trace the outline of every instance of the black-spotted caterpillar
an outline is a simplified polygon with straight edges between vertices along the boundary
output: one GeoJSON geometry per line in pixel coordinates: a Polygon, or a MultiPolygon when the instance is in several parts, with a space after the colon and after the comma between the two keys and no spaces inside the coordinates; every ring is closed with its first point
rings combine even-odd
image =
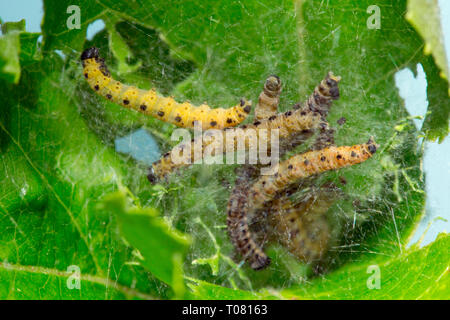
{"type": "Polygon", "coordinates": [[[229,200],[227,210],[227,227],[230,238],[233,244],[237,250],[246,261],[248,261],[253,269],[257,270],[261,269],[270,264],[270,259],[262,250],[254,238],[249,226],[247,212],[241,208],[245,207],[248,200],[247,190],[251,186],[251,182],[257,173],[257,169],[251,166],[245,166],[239,170],[237,179],[229,200]]]}
{"type": "Polygon", "coordinates": [[[102,58],[99,57],[99,50],[94,47],[85,50],[81,56],[84,76],[91,88],[100,95],[113,102],[121,105],[127,108],[131,108],[140,112],[154,117],[163,121],[171,123],[179,127],[193,128],[195,123],[199,123],[204,130],[212,128],[219,129],[235,126],[244,121],[251,110],[251,103],[242,98],[238,105],[228,109],[219,108],[213,109],[205,104],[199,106],[195,106],[188,102],[180,103],[176,102],[173,98],[160,96],[154,89],[148,90],[144,90],[131,86],[122,83],[113,79],[102,58]]]}
{"type": "Polygon", "coordinates": [[[294,156],[280,163],[274,175],[261,177],[252,187],[250,191],[250,199],[249,203],[251,207],[256,208],[261,207],[265,202],[273,199],[279,190],[299,180],[321,173],[325,171],[334,170],[358,164],[367,160],[375,153],[377,148],[372,137],[367,143],[351,146],[330,147],[320,150],[309,151],[299,155],[294,156]]]}

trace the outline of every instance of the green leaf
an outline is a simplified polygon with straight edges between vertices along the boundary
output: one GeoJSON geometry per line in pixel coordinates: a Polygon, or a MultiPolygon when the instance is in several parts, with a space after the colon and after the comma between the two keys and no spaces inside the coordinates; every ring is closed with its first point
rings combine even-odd
{"type": "Polygon", "coordinates": [[[426,133],[427,139],[433,141],[437,140],[441,143],[449,133],[450,107],[450,96],[448,96],[446,92],[448,85],[447,80],[441,77],[439,69],[434,66],[434,62],[431,56],[426,57],[428,58],[424,58],[423,66],[427,76],[427,97],[429,104],[427,112],[422,129],[423,132],[426,133]]]}
{"type": "Polygon", "coordinates": [[[38,43],[38,38],[42,35],[39,33],[32,33],[24,32],[20,34],[20,54],[19,58],[22,67],[27,65],[32,64],[42,59],[42,53],[40,47],[38,43]]]}
{"type": "Polygon", "coordinates": [[[416,299],[447,299],[450,286],[449,267],[448,255],[443,255],[450,244],[450,234],[441,234],[435,242],[422,248],[414,247],[396,257],[389,258],[381,257],[373,259],[370,264],[360,263],[345,267],[310,283],[276,292],[276,290],[255,292],[225,288],[197,280],[191,280],[195,283],[189,284],[192,291],[193,298],[208,299],[266,299],[274,298],[289,299],[416,299]],[[379,275],[379,285],[375,280],[379,275]]]}
{"type": "Polygon", "coordinates": [[[49,0],[43,1],[44,9],[44,16],[42,24],[42,31],[44,38],[43,43],[43,47],[46,52],[57,49],[62,50],[67,53],[81,48],[86,38],[86,31],[90,23],[103,18],[106,12],[98,2],[88,1],[77,1],[76,5],[80,10],[80,28],[69,29],[68,25],[72,16],[78,12],[71,11],[69,7],[75,4],[70,0],[55,1],[49,0]]]}
{"type": "Polygon", "coordinates": [[[215,300],[242,300],[277,299],[272,295],[267,292],[260,293],[258,292],[252,292],[243,290],[227,288],[222,286],[215,285],[207,282],[195,279],[190,279],[190,283],[188,283],[188,287],[191,289],[190,298],[194,299],[215,300]]]}
{"type": "Polygon", "coordinates": [[[0,79],[4,79],[8,82],[16,84],[18,83],[20,77],[21,65],[25,65],[41,58],[40,53],[38,50],[37,41],[40,34],[38,33],[31,33],[25,32],[25,20],[23,19],[18,22],[10,22],[2,23],[1,27],[3,35],[0,38],[0,79]]]}
{"type": "Polygon", "coordinates": [[[108,19],[106,23],[106,27],[108,31],[109,35],[109,45],[112,52],[118,61],[118,74],[134,72],[141,66],[141,60],[133,66],[131,66],[127,63],[127,59],[131,58],[131,54],[130,50],[124,40],[121,36],[116,30],[116,24],[120,21],[108,19]]]}
{"type": "Polygon", "coordinates": [[[3,35],[0,38],[0,79],[4,79],[10,83],[18,83],[20,76],[20,66],[19,62],[20,44],[20,32],[14,30],[8,33],[5,32],[9,29],[5,27],[8,24],[2,24],[3,35]]]}
{"type": "Polygon", "coordinates": [[[450,263],[447,251],[450,244],[450,234],[442,233],[436,241],[422,248],[414,247],[396,257],[375,257],[369,261],[346,266],[320,279],[316,279],[310,284],[300,287],[287,289],[282,292],[284,297],[290,299],[294,298],[305,299],[432,299],[447,299],[450,288],[450,280],[449,273],[450,263]],[[374,280],[379,276],[379,287],[374,280]]]}
{"type": "MultiPolygon", "coordinates": [[[[441,76],[449,81],[450,77],[450,71],[445,50],[444,37],[442,27],[440,9],[438,0],[428,0],[424,1],[418,0],[408,0],[408,10],[406,18],[417,30],[424,39],[425,41],[425,45],[424,50],[427,55],[432,54],[438,67],[440,68],[442,72],[441,76]]],[[[450,96],[450,88],[448,92],[450,96]]]]}
{"type": "Polygon", "coordinates": [[[24,32],[25,30],[25,19],[23,19],[17,22],[6,22],[1,24],[1,30],[3,34],[11,33],[16,31],[19,32],[24,32]]]}
{"type": "MultiPolygon", "coordinates": [[[[448,89],[448,95],[445,94],[445,88],[450,85],[450,71],[446,53],[439,4],[437,0],[428,0],[424,1],[412,0],[408,0],[408,12],[406,16],[407,20],[413,25],[425,41],[424,51],[426,55],[432,54],[434,60],[440,71],[432,67],[426,67],[428,85],[427,92],[429,103],[429,109],[430,113],[426,118],[423,129],[427,134],[428,139],[433,141],[438,139],[442,142],[449,132],[450,106],[450,86],[448,89]]],[[[432,65],[432,61],[427,61],[426,65],[432,65]]]]}
{"type": "Polygon", "coordinates": [[[126,200],[126,193],[123,191],[109,195],[105,200],[104,205],[105,210],[112,212],[118,216],[118,221],[121,232],[126,239],[134,248],[138,249],[143,258],[141,263],[158,278],[173,287],[178,289],[177,295],[182,296],[183,286],[177,288],[177,281],[182,274],[180,271],[181,260],[177,257],[183,256],[189,244],[189,240],[164,222],[155,210],[136,207],[128,207],[126,200]]]}

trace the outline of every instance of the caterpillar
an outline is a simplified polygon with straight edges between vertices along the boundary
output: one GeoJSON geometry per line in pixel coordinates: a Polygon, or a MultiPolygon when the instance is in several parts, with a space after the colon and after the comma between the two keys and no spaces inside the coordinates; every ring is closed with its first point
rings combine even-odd
{"type": "MultiPolygon", "coordinates": [[[[222,135],[223,139],[222,141],[213,140],[191,141],[191,147],[186,149],[186,145],[178,145],[153,164],[148,176],[150,181],[153,182],[163,178],[176,169],[194,162],[194,149],[192,144],[201,143],[200,148],[202,152],[213,143],[217,143],[223,146],[230,145],[235,152],[242,148],[246,149],[250,146],[247,138],[239,149],[238,139],[250,135],[253,131],[257,134],[257,139],[261,139],[259,132],[263,129],[267,130],[267,135],[264,137],[266,146],[271,146],[270,136],[271,138],[270,130],[277,129],[281,140],[294,141],[293,137],[306,134],[310,131],[319,128],[324,131],[328,128],[328,124],[325,119],[332,101],[339,98],[339,94],[338,83],[341,79],[329,72],[325,78],[316,88],[303,107],[277,114],[265,119],[255,121],[251,124],[239,126],[242,131],[237,134],[228,136],[224,131],[222,135]],[[190,160],[185,163],[175,163],[172,159],[172,153],[182,156],[185,150],[191,150],[190,160]]],[[[212,156],[218,155],[214,153],[212,156]]]]}
{"type": "Polygon", "coordinates": [[[249,227],[246,212],[241,209],[246,206],[248,198],[248,189],[250,186],[250,181],[254,178],[256,169],[248,165],[240,168],[236,182],[231,194],[227,209],[227,227],[230,238],[234,246],[244,259],[250,263],[251,267],[255,270],[259,270],[264,268],[270,264],[271,260],[262,250],[253,237],[249,227]]]}
{"type": "Polygon", "coordinates": [[[371,157],[377,151],[377,147],[372,136],[367,143],[351,146],[330,147],[320,150],[315,150],[294,156],[278,164],[275,175],[269,176],[262,176],[252,187],[250,191],[251,200],[249,201],[251,208],[259,208],[266,202],[272,200],[280,190],[297,181],[329,170],[335,170],[364,162],[371,157]]]}
{"type": "Polygon", "coordinates": [[[179,103],[170,97],[165,97],[158,95],[155,89],[145,90],[130,86],[113,79],[103,59],[99,57],[99,48],[92,47],[84,51],[81,56],[83,68],[83,74],[89,85],[96,93],[113,102],[123,106],[154,117],[163,121],[171,123],[179,127],[189,128],[193,128],[196,122],[201,124],[203,130],[212,128],[217,129],[221,129],[229,127],[233,127],[245,120],[251,110],[251,102],[242,99],[238,105],[228,109],[219,108],[213,109],[205,104],[199,106],[195,106],[188,102],[179,103]]]}
{"type": "Polygon", "coordinates": [[[266,119],[278,113],[279,98],[281,93],[281,82],[280,78],[276,75],[272,75],[267,78],[262,91],[259,96],[257,105],[255,109],[255,118],[258,120],[266,119]]]}

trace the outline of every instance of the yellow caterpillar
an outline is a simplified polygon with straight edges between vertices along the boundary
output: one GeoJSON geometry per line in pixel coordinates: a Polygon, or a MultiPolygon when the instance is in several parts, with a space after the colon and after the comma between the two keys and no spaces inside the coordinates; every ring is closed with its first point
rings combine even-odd
{"type": "Polygon", "coordinates": [[[250,191],[250,199],[249,203],[250,207],[256,209],[262,207],[264,203],[271,200],[282,190],[291,184],[297,181],[326,171],[339,169],[364,162],[368,159],[376,152],[377,146],[371,137],[367,143],[358,145],[350,146],[330,147],[320,150],[309,151],[299,155],[294,156],[278,164],[274,175],[262,176],[252,187],[250,191]]]}
{"type": "MultiPolygon", "coordinates": [[[[338,99],[339,95],[338,84],[340,77],[336,77],[330,72],[324,80],[315,88],[314,92],[302,108],[271,116],[269,118],[258,120],[251,124],[239,126],[242,131],[237,134],[228,136],[225,130],[222,135],[223,140],[219,141],[212,139],[199,141],[193,140],[189,149],[184,145],[177,146],[153,164],[148,178],[152,182],[163,178],[177,168],[188,165],[194,162],[194,144],[201,143],[200,149],[202,153],[209,146],[211,150],[216,150],[211,144],[216,143],[223,146],[232,146],[233,151],[237,151],[249,148],[249,140],[245,139],[245,143],[239,147],[238,140],[244,136],[250,136],[253,130],[256,134],[258,140],[261,141],[259,134],[261,129],[266,129],[267,135],[263,138],[267,140],[260,142],[269,147],[272,144],[270,139],[271,135],[270,130],[275,129],[279,130],[279,140],[288,139],[310,130],[314,130],[318,128],[325,130],[329,127],[325,119],[324,119],[331,105],[332,100],[338,99]],[[172,160],[172,153],[181,157],[186,150],[190,150],[189,162],[183,163],[175,163],[172,160]]],[[[217,156],[214,152],[211,156],[217,156]]]]}
{"type": "Polygon", "coordinates": [[[197,121],[204,130],[212,128],[219,129],[235,126],[244,121],[251,110],[251,103],[243,99],[234,107],[227,109],[220,108],[212,109],[207,105],[194,106],[188,102],[179,103],[170,97],[165,97],[158,95],[154,89],[148,90],[144,90],[131,86],[126,85],[113,79],[105,64],[103,59],[99,57],[99,49],[94,47],[85,50],[81,56],[84,76],[91,88],[98,94],[113,102],[140,112],[154,117],[163,121],[171,123],[179,127],[192,128],[197,121]]]}

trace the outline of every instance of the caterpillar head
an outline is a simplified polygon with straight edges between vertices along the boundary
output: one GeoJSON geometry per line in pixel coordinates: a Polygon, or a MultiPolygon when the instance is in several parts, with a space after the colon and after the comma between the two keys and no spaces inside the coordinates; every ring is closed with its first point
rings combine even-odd
{"type": "Polygon", "coordinates": [[[281,88],[281,79],[276,75],[270,75],[266,80],[265,87],[269,90],[274,92],[278,92],[281,88]]]}
{"type": "Polygon", "coordinates": [[[366,144],[368,151],[372,154],[374,154],[379,147],[379,145],[375,143],[374,137],[372,136],[371,136],[366,144]]]}
{"type": "Polygon", "coordinates": [[[83,67],[86,67],[87,64],[92,64],[96,65],[104,76],[109,77],[112,75],[110,73],[104,62],[104,59],[99,57],[99,49],[95,47],[91,47],[83,51],[81,55],[81,59],[83,67]],[[92,60],[88,62],[86,60],[92,60]]]}
{"type": "Polygon", "coordinates": [[[91,47],[83,51],[81,55],[81,60],[94,59],[98,59],[99,55],[99,49],[95,47],[91,47]]]}
{"type": "Polygon", "coordinates": [[[271,261],[271,259],[267,256],[258,255],[251,264],[251,268],[257,271],[265,269],[266,267],[270,265],[271,261]]]}
{"type": "Polygon", "coordinates": [[[328,91],[330,96],[334,99],[338,99],[340,95],[339,92],[338,83],[340,82],[341,78],[340,76],[336,76],[332,73],[334,72],[329,71],[325,79],[326,86],[328,87],[328,91]]]}
{"type": "Polygon", "coordinates": [[[159,179],[157,177],[154,171],[153,167],[150,167],[147,175],[147,178],[151,184],[153,184],[157,183],[159,179]]]}

